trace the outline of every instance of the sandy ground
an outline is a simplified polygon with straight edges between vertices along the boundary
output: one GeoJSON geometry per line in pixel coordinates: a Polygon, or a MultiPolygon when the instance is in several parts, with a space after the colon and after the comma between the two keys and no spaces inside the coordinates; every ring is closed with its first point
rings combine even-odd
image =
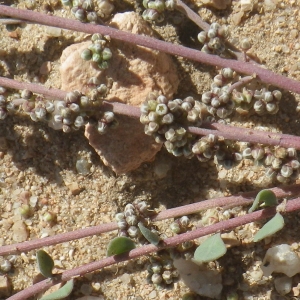
{"type": "MultiPolygon", "coordinates": [[[[12,244],[19,239],[28,240],[113,221],[115,213],[121,210],[126,204],[138,199],[147,201],[152,207],[161,209],[174,207],[204,199],[272,186],[277,184],[263,179],[264,170],[245,161],[229,171],[212,163],[200,163],[196,159],[188,160],[172,157],[163,149],[153,162],[144,164],[129,174],[117,176],[102,163],[83,135],[82,131],[70,134],[55,131],[40,123],[32,123],[27,117],[15,116],[0,122],[0,209],[1,213],[0,228],[0,245],[12,244]],[[86,175],[78,174],[75,161],[85,157],[91,164],[90,173],[86,175]],[[25,220],[21,218],[18,208],[28,200],[34,207],[33,216],[25,220]],[[46,211],[57,215],[55,224],[50,225],[42,219],[46,211]],[[15,235],[21,230],[13,226],[21,222],[25,228],[20,237],[15,235]],[[79,188],[78,194],[70,189],[70,183],[77,184],[79,188]]],[[[265,67],[291,78],[300,80],[299,1],[279,1],[275,10],[265,11],[262,7],[245,14],[240,24],[235,23],[234,14],[239,12],[239,1],[234,1],[227,10],[218,11],[205,7],[192,7],[208,22],[218,22],[229,27],[231,42],[236,45],[244,38],[249,38],[253,44],[250,52],[257,57],[265,67]]],[[[59,58],[63,49],[72,43],[82,41],[86,35],[63,30],[58,37],[49,36],[49,29],[36,25],[29,25],[11,34],[1,25],[0,29],[1,47],[0,75],[20,80],[43,83],[47,86],[60,87],[59,69],[59,58]],[[45,75],[40,74],[40,67],[48,62],[51,66],[50,74],[45,75]]],[[[241,246],[233,248],[219,262],[219,269],[222,273],[224,289],[222,300],[231,291],[237,291],[241,299],[292,299],[292,292],[285,298],[274,292],[273,278],[255,278],[254,274],[269,246],[282,243],[293,244],[297,250],[299,217],[296,213],[286,218],[287,226],[269,241],[255,244],[242,240],[254,227],[237,228],[233,233],[243,242],[241,246]]],[[[69,299],[90,295],[111,299],[178,299],[188,290],[180,280],[171,289],[157,290],[146,281],[146,257],[134,261],[111,267],[77,279],[74,291],[69,299]]],[[[109,240],[116,235],[116,231],[109,233],[45,248],[55,260],[56,271],[62,271],[105,257],[106,247],[109,240]]],[[[275,116],[267,117],[235,118],[234,123],[249,127],[260,126],[290,134],[300,134],[299,117],[295,109],[300,97],[284,90],[279,113],[275,116]]],[[[215,70],[202,64],[174,58],[178,66],[181,82],[177,97],[184,97],[188,95],[197,96],[208,89],[215,70]]],[[[200,45],[195,41],[199,29],[179,13],[170,14],[162,26],[152,26],[165,40],[176,42],[199,49],[200,45]]],[[[7,274],[14,293],[30,285],[37,274],[35,250],[12,258],[14,267],[7,274]]],[[[72,17],[67,9],[57,5],[50,13],[60,16],[72,17]]],[[[36,11],[46,12],[48,6],[37,0],[36,11]]],[[[293,287],[297,286],[299,279],[297,274],[293,279],[293,287]]],[[[193,216],[195,226],[199,221],[200,214],[193,216]]],[[[165,230],[167,225],[162,221],[158,228],[165,230]]]]}

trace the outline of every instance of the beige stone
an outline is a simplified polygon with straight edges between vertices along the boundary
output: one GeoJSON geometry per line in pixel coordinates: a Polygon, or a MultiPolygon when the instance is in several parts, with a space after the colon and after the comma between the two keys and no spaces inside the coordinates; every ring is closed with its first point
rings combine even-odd
{"type": "MultiPolygon", "coordinates": [[[[98,77],[102,83],[107,83],[107,78],[111,78],[113,82],[112,86],[108,93],[106,99],[110,101],[116,101],[126,103],[133,105],[140,105],[145,99],[149,92],[156,92],[164,94],[167,98],[171,98],[177,90],[179,82],[175,65],[171,57],[164,53],[131,44],[118,41],[112,40],[110,46],[113,55],[108,70],[100,70],[90,61],[81,60],[80,53],[92,43],[90,41],[71,45],[63,51],[61,58],[61,68],[62,90],[68,91],[79,90],[84,93],[88,93],[87,83],[90,77],[98,77]]],[[[133,12],[129,12],[121,14],[116,14],[112,20],[110,25],[119,29],[136,33],[149,35],[153,36],[153,33],[146,22],[138,15],[133,12]]]]}
{"type": "MultiPolygon", "coordinates": [[[[172,98],[178,87],[179,81],[175,65],[172,58],[168,55],[157,51],[127,43],[112,40],[110,46],[113,56],[110,62],[110,67],[106,70],[99,70],[89,61],[83,61],[80,56],[81,52],[91,44],[91,42],[85,42],[73,45],[64,50],[61,57],[61,67],[62,89],[66,91],[78,90],[86,94],[88,93],[87,83],[90,77],[95,77],[99,78],[101,83],[106,83],[109,77],[112,81],[112,85],[106,98],[109,101],[121,102],[132,105],[138,106],[145,101],[147,95],[151,92],[156,92],[160,94],[164,94],[167,98],[172,98]]],[[[128,172],[136,168],[145,161],[151,160],[160,149],[162,145],[157,145],[152,137],[146,136],[143,132],[143,127],[138,120],[127,118],[123,124],[124,117],[118,116],[120,128],[116,130],[110,130],[108,134],[103,136],[97,133],[96,129],[88,125],[86,128],[86,135],[90,143],[95,149],[105,164],[109,166],[117,173],[123,173],[128,172]]],[[[154,36],[154,33],[147,23],[137,14],[133,12],[128,12],[121,14],[116,14],[110,22],[110,26],[123,30],[145,35],[154,36]]]]}
{"type": "Polygon", "coordinates": [[[12,227],[13,233],[13,240],[16,242],[23,242],[27,240],[28,236],[27,228],[22,220],[17,220],[12,227]]]}
{"type": "Polygon", "coordinates": [[[77,182],[65,182],[65,184],[72,194],[72,195],[76,195],[80,194],[80,193],[82,190],[79,186],[77,182]]]}

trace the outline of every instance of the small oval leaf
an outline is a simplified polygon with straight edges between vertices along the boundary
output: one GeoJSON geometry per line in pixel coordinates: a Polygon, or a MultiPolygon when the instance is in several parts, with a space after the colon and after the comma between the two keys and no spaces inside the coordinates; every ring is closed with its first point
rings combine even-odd
{"type": "Polygon", "coordinates": [[[56,291],[50,294],[44,296],[39,300],[57,300],[65,298],[70,295],[73,289],[74,285],[74,279],[69,280],[66,284],[56,291]]]}
{"type": "Polygon", "coordinates": [[[265,206],[263,207],[272,206],[276,206],[278,203],[277,198],[273,191],[266,189],[262,190],[257,194],[257,195],[251,207],[248,212],[249,213],[253,212],[255,210],[260,206],[265,206]]]}
{"type": "Polygon", "coordinates": [[[276,213],[276,215],[263,226],[255,235],[253,239],[254,242],[257,242],[265,238],[274,234],[278,231],[282,229],[284,226],[284,219],[280,213],[276,213]]]}
{"type": "Polygon", "coordinates": [[[39,267],[40,272],[43,276],[48,278],[51,277],[52,277],[52,271],[54,266],[54,262],[50,255],[46,252],[43,250],[39,250],[36,255],[37,259],[38,269],[39,267]]]}
{"type": "Polygon", "coordinates": [[[107,256],[109,256],[121,254],[129,251],[135,248],[135,244],[130,238],[124,237],[117,237],[115,238],[109,242],[107,249],[107,256]]]}
{"type": "Polygon", "coordinates": [[[150,243],[155,245],[156,246],[158,245],[160,241],[160,237],[158,235],[147,228],[140,222],[139,221],[138,226],[142,234],[150,243]]]}
{"type": "Polygon", "coordinates": [[[227,250],[225,245],[221,237],[220,233],[218,233],[208,238],[198,247],[197,248],[194,253],[194,257],[193,261],[197,262],[198,263],[209,262],[217,259],[221,257],[225,254],[227,250]]]}

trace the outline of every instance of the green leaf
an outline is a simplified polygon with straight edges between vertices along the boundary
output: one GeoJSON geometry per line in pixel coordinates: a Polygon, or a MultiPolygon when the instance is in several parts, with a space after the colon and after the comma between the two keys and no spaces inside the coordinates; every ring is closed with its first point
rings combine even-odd
{"type": "Polygon", "coordinates": [[[70,295],[73,289],[74,285],[74,279],[72,279],[69,281],[62,287],[56,291],[52,293],[42,297],[40,300],[57,300],[65,298],[70,295]]]}
{"type": "Polygon", "coordinates": [[[147,228],[140,222],[139,221],[138,226],[142,234],[150,243],[155,245],[156,246],[158,245],[160,241],[160,237],[158,235],[147,228]]]}
{"type": "Polygon", "coordinates": [[[46,278],[52,277],[52,271],[54,266],[54,262],[50,255],[46,252],[43,250],[39,250],[36,255],[37,259],[38,267],[40,271],[40,272],[44,277],[48,277],[46,278]]]}
{"type": "Polygon", "coordinates": [[[109,242],[107,249],[107,256],[109,256],[121,254],[129,251],[135,248],[135,244],[130,238],[124,237],[117,237],[115,238],[109,242]]]}
{"type": "Polygon", "coordinates": [[[251,207],[248,212],[249,213],[253,212],[255,210],[260,206],[266,207],[269,206],[276,206],[278,203],[277,198],[273,191],[266,189],[262,190],[257,194],[257,195],[251,207]]]}
{"type": "Polygon", "coordinates": [[[276,215],[263,226],[255,235],[253,241],[256,242],[257,242],[265,238],[274,234],[278,231],[282,229],[284,226],[284,219],[280,213],[276,213],[276,215]]]}
{"type": "Polygon", "coordinates": [[[195,250],[194,257],[193,261],[202,263],[205,262],[209,262],[217,259],[221,257],[225,254],[227,250],[225,245],[221,237],[220,233],[218,233],[208,238],[195,250]]]}

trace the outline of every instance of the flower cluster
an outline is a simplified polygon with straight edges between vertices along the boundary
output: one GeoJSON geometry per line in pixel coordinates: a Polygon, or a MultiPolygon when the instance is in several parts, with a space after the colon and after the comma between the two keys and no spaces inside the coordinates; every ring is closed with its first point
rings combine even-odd
{"type": "Polygon", "coordinates": [[[248,158],[253,158],[256,164],[263,164],[266,168],[266,176],[277,179],[280,183],[286,183],[297,178],[299,173],[300,163],[298,159],[297,151],[293,148],[274,147],[274,148],[259,146],[261,145],[256,145],[252,146],[250,145],[244,149],[242,153],[243,157],[248,158]]]}
{"type": "Polygon", "coordinates": [[[220,74],[216,75],[213,80],[213,82],[211,86],[211,90],[202,94],[202,98],[201,100],[206,106],[207,112],[211,115],[218,118],[222,119],[226,118],[231,115],[234,110],[234,103],[231,97],[231,93],[229,90],[229,84],[233,79],[237,75],[229,68],[222,69],[220,74]]]}
{"type": "Polygon", "coordinates": [[[269,91],[267,88],[257,89],[250,76],[247,81],[245,78],[238,78],[237,74],[230,68],[223,68],[220,73],[213,78],[213,82],[211,85],[211,90],[203,93],[202,96],[201,101],[205,106],[207,113],[215,118],[224,119],[232,115],[235,111],[241,114],[255,113],[259,115],[272,114],[276,114],[279,109],[279,102],[282,96],[281,92],[278,90],[269,91]]]}
{"type": "MultiPolygon", "coordinates": [[[[32,121],[37,122],[39,121],[47,123],[49,127],[53,128],[55,130],[62,130],[67,133],[81,128],[89,122],[97,128],[98,132],[102,134],[106,132],[109,127],[113,128],[118,125],[113,112],[107,111],[101,111],[102,100],[101,97],[97,97],[91,98],[76,91],[67,93],[64,100],[47,100],[40,96],[37,96],[28,90],[24,90],[20,93],[16,93],[11,96],[9,101],[7,100],[6,91],[0,86],[0,119],[4,119],[9,113],[14,113],[22,111],[30,117],[32,121]]],[[[99,94],[106,90],[101,84],[99,87],[100,91],[95,90],[99,94]]]]}
{"type": "Polygon", "coordinates": [[[104,37],[100,34],[93,34],[91,39],[93,43],[86,49],[82,50],[81,57],[83,60],[90,61],[90,60],[96,64],[101,69],[107,69],[108,67],[108,63],[112,56],[112,52],[111,52],[110,48],[106,47],[109,41],[109,37],[108,36],[104,37]]]}
{"type": "Polygon", "coordinates": [[[198,35],[198,39],[201,44],[203,44],[201,51],[202,51],[208,54],[213,54],[220,55],[224,53],[226,49],[225,45],[225,41],[227,37],[228,33],[226,29],[222,26],[217,23],[212,23],[208,31],[201,31],[198,35]]]}
{"type": "Polygon", "coordinates": [[[97,23],[99,17],[102,18],[106,18],[111,15],[112,12],[114,8],[114,6],[112,2],[108,0],[100,0],[96,1],[96,5],[93,0],[62,0],[62,4],[66,5],[71,7],[71,11],[75,17],[77,19],[82,22],[86,22],[97,23]]]}
{"type": "Polygon", "coordinates": [[[178,280],[179,276],[179,272],[177,271],[173,265],[173,261],[167,252],[163,252],[161,253],[150,257],[150,263],[147,268],[148,272],[148,280],[157,286],[168,285],[172,284],[175,280],[178,280]]]}
{"type": "Polygon", "coordinates": [[[164,11],[167,10],[174,10],[176,4],[176,0],[143,0],[143,6],[147,9],[143,12],[142,17],[147,21],[151,21],[162,22],[164,19],[164,11]]]}
{"type": "Polygon", "coordinates": [[[187,132],[186,127],[189,124],[196,126],[200,126],[202,122],[201,117],[201,103],[192,97],[188,97],[184,99],[167,100],[165,96],[161,95],[157,97],[153,94],[150,94],[147,100],[141,105],[141,115],[140,119],[141,123],[145,125],[145,134],[154,136],[156,143],[163,143],[167,150],[175,156],[184,156],[190,159],[193,155],[192,150],[192,142],[196,139],[193,135],[187,132]]]}
{"type": "MultiPolygon", "coordinates": [[[[147,203],[143,201],[142,201],[131,204],[127,204],[125,207],[124,212],[117,213],[115,216],[119,230],[119,236],[128,236],[132,238],[136,238],[137,239],[141,237],[141,233],[140,230],[137,225],[140,222],[144,223],[147,218],[147,223],[151,222],[148,219],[149,212],[147,203]]],[[[148,224],[147,227],[149,227],[148,224]]]]}
{"type": "Polygon", "coordinates": [[[255,113],[259,115],[272,114],[276,114],[279,109],[279,101],[281,100],[282,94],[279,90],[268,91],[265,87],[260,90],[255,90],[247,89],[245,86],[242,91],[233,90],[232,99],[235,103],[237,107],[237,111],[241,113],[245,113],[249,112],[252,108],[255,112],[255,113]]]}

